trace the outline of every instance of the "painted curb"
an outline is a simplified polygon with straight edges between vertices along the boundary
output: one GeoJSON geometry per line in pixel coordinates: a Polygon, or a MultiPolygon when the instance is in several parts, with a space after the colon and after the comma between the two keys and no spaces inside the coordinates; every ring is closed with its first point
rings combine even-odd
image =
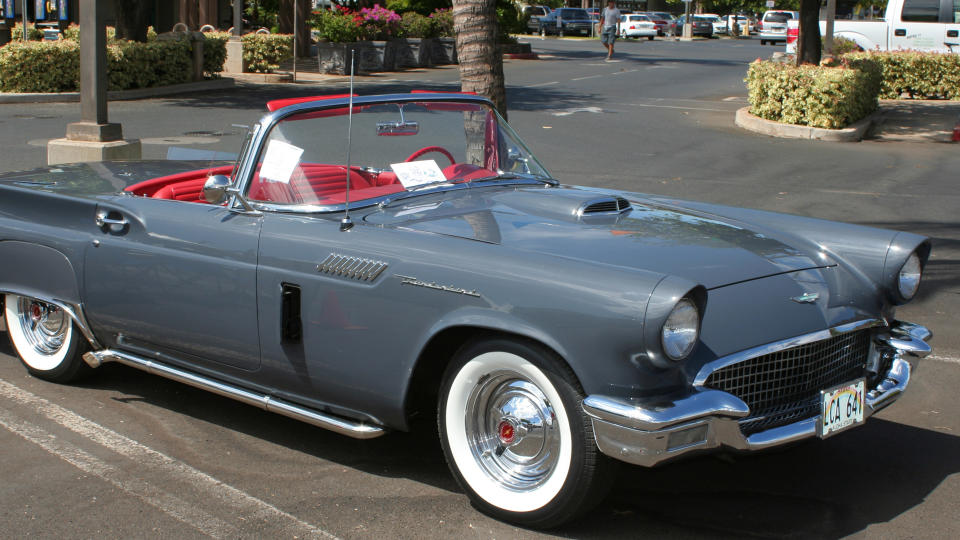
{"type": "Polygon", "coordinates": [[[773,137],[818,140],[833,142],[858,142],[862,140],[865,134],[879,117],[881,113],[879,110],[846,128],[840,129],[829,129],[780,123],[764,119],[751,114],[748,106],[737,110],[735,118],[735,124],[744,129],[773,137]]]}
{"type": "MultiPolygon", "coordinates": [[[[233,78],[221,78],[217,79],[158,87],[117,91],[108,91],[108,100],[115,101],[145,99],[185,93],[232,88],[236,84],[233,78]]],[[[80,92],[64,92],[62,93],[0,93],[0,104],[33,103],[59,103],[80,102],[80,92]]]]}

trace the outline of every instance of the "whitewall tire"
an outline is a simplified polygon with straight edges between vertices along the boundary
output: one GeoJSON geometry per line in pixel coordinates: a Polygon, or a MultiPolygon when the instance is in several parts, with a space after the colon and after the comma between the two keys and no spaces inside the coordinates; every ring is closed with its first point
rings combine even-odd
{"type": "Polygon", "coordinates": [[[86,371],[87,367],[81,356],[87,349],[86,341],[76,329],[69,314],[54,305],[24,296],[6,294],[4,304],[4,315],[9,339],[20,360],[31,374],[40,378],[57,382],[68,382],[75,379],[86,371]]]}
{"type": "Polygon", "coordinates": [[[447,461],[455,477],[479,509],[499,519],[533,527],[551,527],[573,518],[597,504],[606,492],[612,463],[596,449],[590,422],[581,409],[583,394],[569,369],[559,358],[535,344],[505,339],[491,339],[472,343],[462,348],[446,371],[440,393],[438,421],[441,441],[447,461]]]}

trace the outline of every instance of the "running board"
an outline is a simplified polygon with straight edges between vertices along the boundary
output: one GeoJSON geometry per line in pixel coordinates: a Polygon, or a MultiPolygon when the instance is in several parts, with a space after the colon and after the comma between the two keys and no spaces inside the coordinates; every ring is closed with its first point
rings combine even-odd
{"type": "Polygon", "coordinates": [[[149,359],[123,352],[108,349],[103,351],[88,352],[83,355],[84,361],[94,369],[104,363],[116,362],[173,380],[276,413],[322,428],[357,439],[371,439],[385,434],[385,429],[376,426],[357,422],[334,416],[277,399],[267,395],[260,394],[149,359]]]}

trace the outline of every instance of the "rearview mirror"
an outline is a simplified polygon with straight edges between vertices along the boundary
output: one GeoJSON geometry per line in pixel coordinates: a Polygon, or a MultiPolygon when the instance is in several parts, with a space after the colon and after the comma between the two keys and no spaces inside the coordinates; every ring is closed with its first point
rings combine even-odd
{"type": "Polygon", "coordinates": [[[377,122],[377,136],[406,136],[417,135],[419,132],[419,123],[415,121],[401,121],[397,122],[377,122]]]}

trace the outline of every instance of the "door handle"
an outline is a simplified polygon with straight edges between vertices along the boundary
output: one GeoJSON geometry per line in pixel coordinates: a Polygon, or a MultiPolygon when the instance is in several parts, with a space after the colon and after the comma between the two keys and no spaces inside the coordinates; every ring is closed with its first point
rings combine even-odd
{"type": "Polygon", "coordinates": [[[899,37],[906,36],[906,29],[895,29],[894,31],[894,35],[899,37]]]}
{"type": "Polygon", "coordinates": [[[101,210],[97,212],[95,219],[95,223],[98,227],[111,226],[118,226],[125,227],[130,223],[123,217],[117,218],[109,218],[109,212],[105,210],[101,210]]]}
{"type": "Polygon", "coordinates": [[[960,37],[960,31],[956,30],[948,30],[946,35],[949,37],[953,38],[960,37]]]}

